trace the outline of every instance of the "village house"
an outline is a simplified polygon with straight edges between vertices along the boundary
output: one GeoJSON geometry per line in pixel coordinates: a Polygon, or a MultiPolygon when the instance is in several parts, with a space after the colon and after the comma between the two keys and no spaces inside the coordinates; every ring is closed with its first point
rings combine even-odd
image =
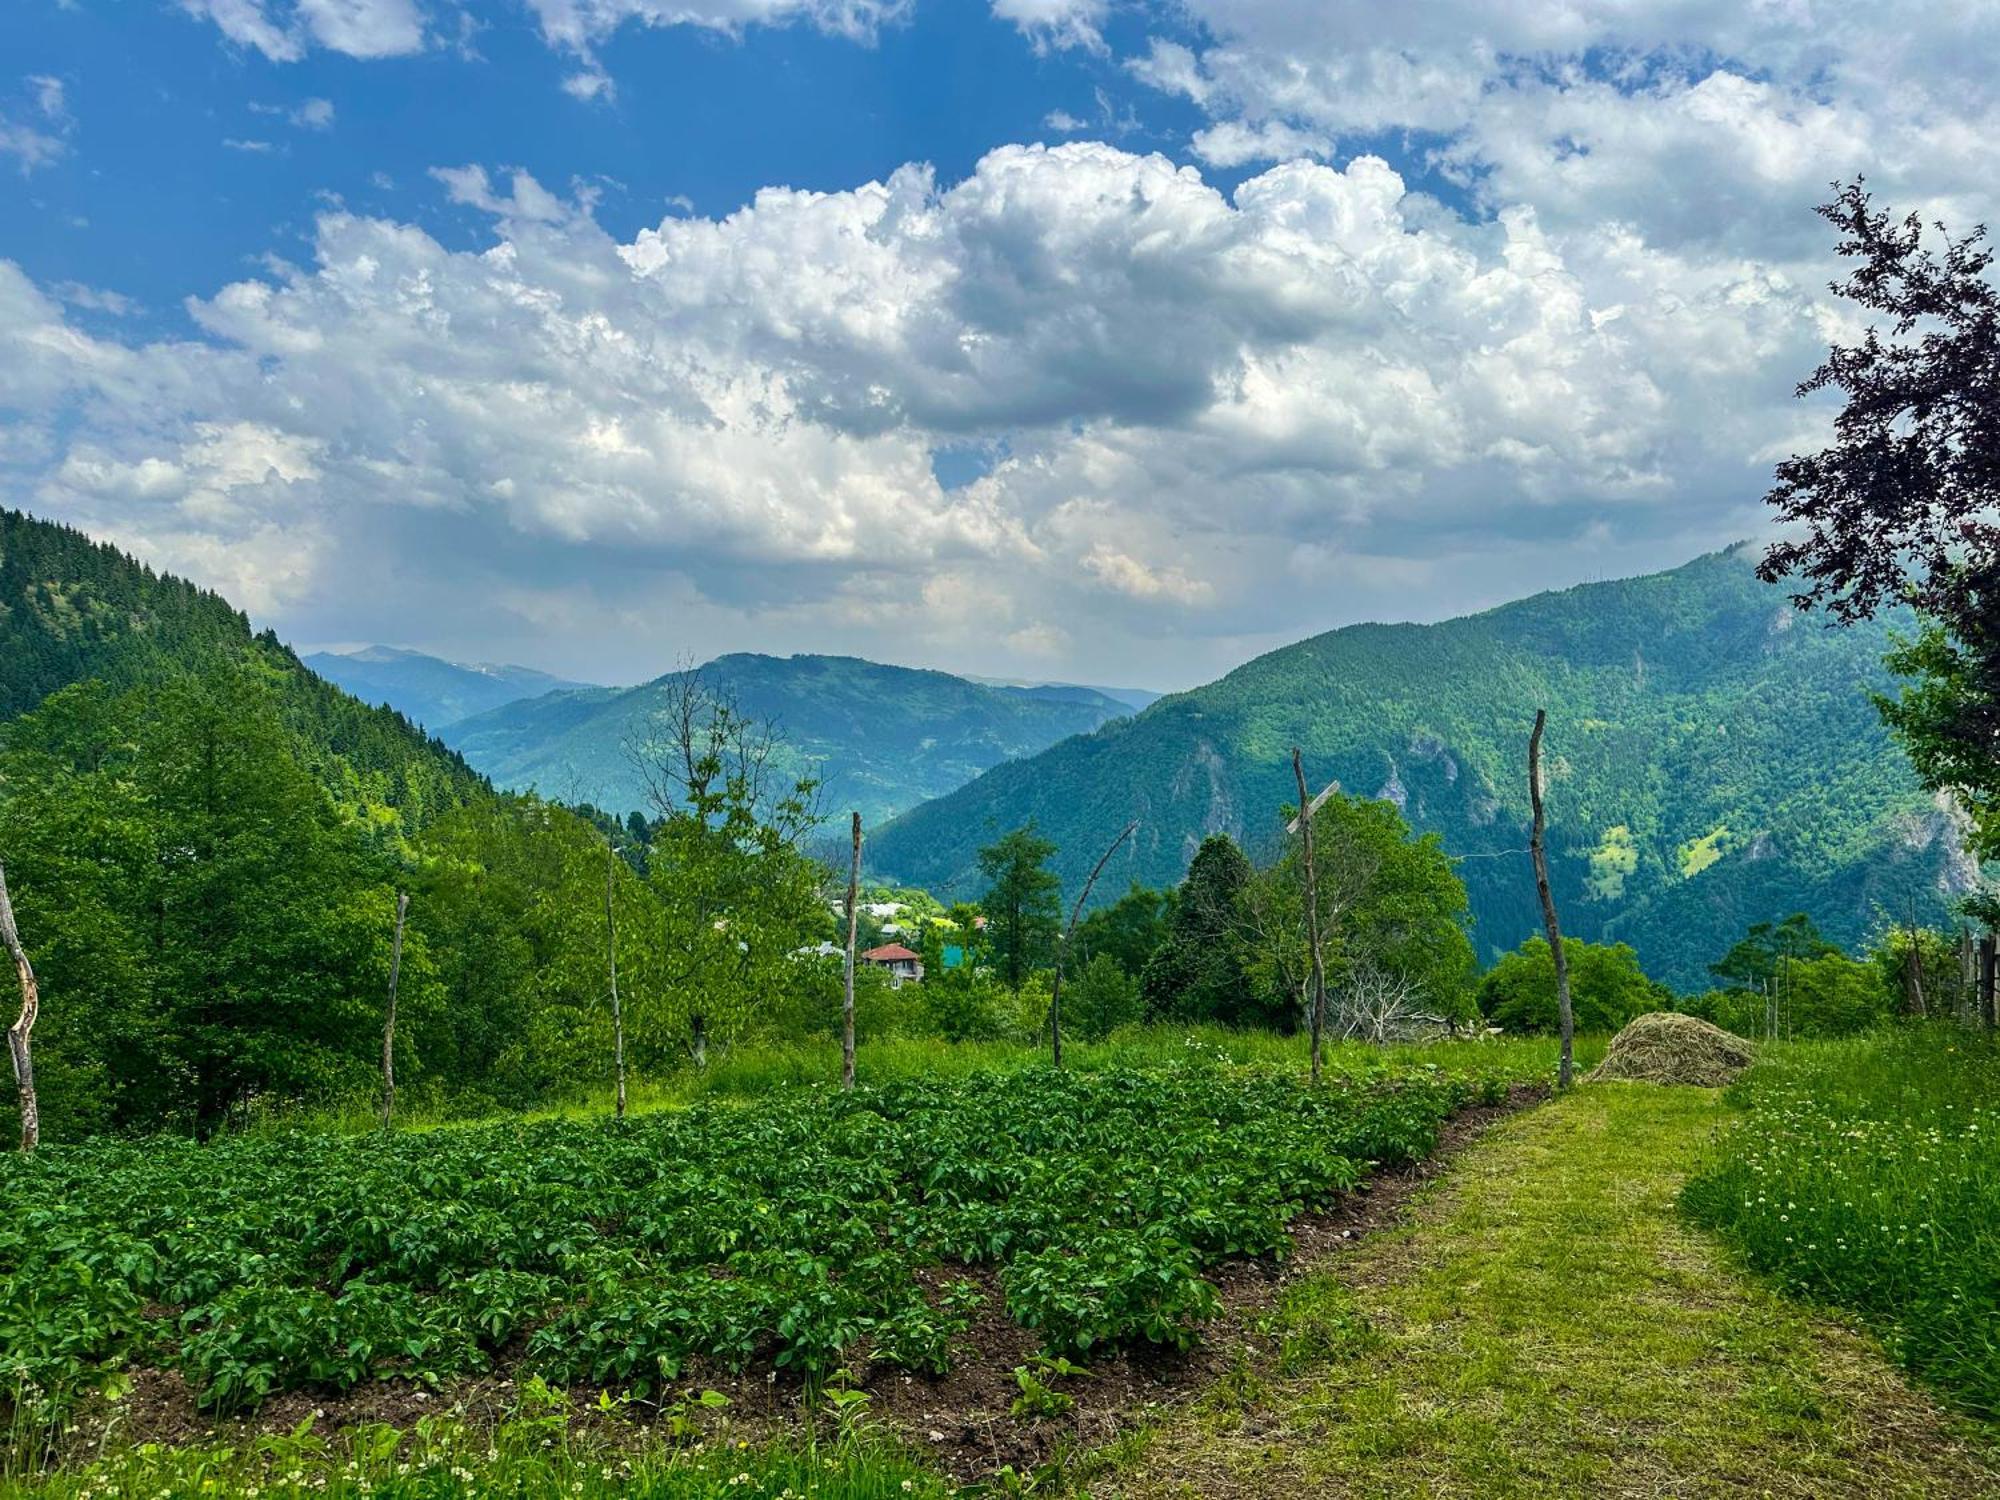
{"type": "Polygon", "coordinates": [[[891,943],[864,951],[859,956],[862,961],[886,969],[889,973],[893,985],[899,986],[905,982],[921,982],[924,970],[920,955],[899,943],[891,943]]]}

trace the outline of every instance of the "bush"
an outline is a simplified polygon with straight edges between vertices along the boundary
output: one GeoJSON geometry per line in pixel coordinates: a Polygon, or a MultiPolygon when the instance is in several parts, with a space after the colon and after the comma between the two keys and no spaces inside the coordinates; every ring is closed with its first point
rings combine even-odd
{"type": "MultiPolygon", "coordinates": [[[[1569,973],[1574,1023],[1577,1032],[1615,1032],[1641,1013],[1673,1008],[1673,993],[1643,974],[1635,950],[1623,943],[1601,945],[1568,938],[1563,942],[1569,973]]],[[[1529,938],[1520,948],[1503,956],[1482,980],[1477,993],[1480,1013],[1509,1032],[1552,1032],[1558,1029],[1558,1005],[1552,949],[1543,937],[1529,938]]]]}
{"type": "Polygon", "coordinates": [[[1122,1026],[1134,1023],[1141,1017],[1140,985],[1110,955],[1099,953],[1065,989],[1063,1004],[1065,1029],[1086,1040],[1100,1041],[1122,1026]]]}

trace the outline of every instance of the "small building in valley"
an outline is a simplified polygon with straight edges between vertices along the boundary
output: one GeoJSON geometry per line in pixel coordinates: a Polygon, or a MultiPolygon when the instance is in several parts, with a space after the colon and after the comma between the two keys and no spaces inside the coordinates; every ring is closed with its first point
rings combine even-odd
{"type": "Polygon", "coordinates": [[[905,982],[921,982],[924,971],[920,955],[899,943],[889,943],[863,952],[859,956],[862,961],[886,969],[889,973],[892,983],[898,986],[905,982]]]}

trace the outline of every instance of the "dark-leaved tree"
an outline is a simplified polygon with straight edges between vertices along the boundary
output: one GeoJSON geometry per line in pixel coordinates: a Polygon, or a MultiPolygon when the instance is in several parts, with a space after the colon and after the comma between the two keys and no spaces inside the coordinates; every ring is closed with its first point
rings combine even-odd
{"type": "Polygon", "coordinates": [[[1201,843],[1180,886],[1165,942],[1153,953],[1140,979],[1145,1013],[1154,1018],[1238,1025],[1273,1025],[1290,1030],[1299,1020],[1288,1004],[1267,1005],[1245,971],[1244,899],[1255,872],[1241,849],[1225,834],[1212,834],[1201,843]]]}
{"type": "Polygon", "coordinates": [[[2000,850],[2000,290],[1989,276],[1993,255],[1983,225],[1962,237],[1875,206],[1858,178],[1817,210],[1839,232],[1838,255],[1857,264],[1832,290],[1876,319],[1857,343],[1835,347],[1798,389],[1801,396],[1836,390],[1843,398],[1832,443],[1820,451],[1786,458],[1766,499],[1793,529],[1768,549],[1759,572],[1769,582],[1789,581],[1801,608],[1824,607],[1843,623],[1866,619],[1888,604],[1913,603],[1926,619],[1925,633],[1890,662],[1916,682],[1885,714],[1932,788],[1954,792],[1972,810],[1986,851],[2000,850]]]}

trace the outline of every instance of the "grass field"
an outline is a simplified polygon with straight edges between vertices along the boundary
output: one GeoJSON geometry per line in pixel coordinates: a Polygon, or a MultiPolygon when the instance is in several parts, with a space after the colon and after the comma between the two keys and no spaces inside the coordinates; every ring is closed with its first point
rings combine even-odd
{"type": "Polygon", "coordinates": [[[1711,1091],[1606,1083],[1507,1120],[1461,1158],[1447,1185],[1403,1230],[1371,1239],[1351,1258],[1296,1281],[1261,1347],[1199,1404],[1102,1457],[1076,1480],[1092,1496],[1367,1495],[1371,1496],[1704,1495],[1962,1497],[2000,1492],[1992,1449],[1905,1386],[1872,1342],[1822,1319],[1740,1272],[1675,1209],[1681,1182],[1734,1112],[1711,1091]]]}
{"type": "MultiPolygon", "coordinates": [[[[635,1114],[685,1107],[701,1099],[754,1099],[782,1090],[837,1085],[840,1065],[838,1043],[821,1040],[806,1043],[758,1041],[715,1051],[704,1069],[688,1066],[661,1078],[634,1078],[628,1089],[628,1109],[635,1114]]],[[[1191,1059],[1307,1070],[1309,1057],[1305,1037],[1211,1026],[1148,1025],[1125,1028],[1103,1043],[1064,1041],[1065,1066],[1075,1071],[1170,1067],[1191,1059]]],[[[1390,1066],[1425,1063],[1485,1075],[1554,1079],[1559,1044],[1551,1037],[1457,1039],[1388,1048],[1357,1042],[1328,1044],[1325,1064],[1334,1075],[1363,1076],[1390,1066]]],[[[857,1055],[857,1079],[866,1086],[911,1079],[942,1079],[1033,1068],[1046,1063],[1047,1049],[1010,1042],[950,1042],[932,1038],[893,1038],[862,1045],[857,1055]]],[[[253,1117],[253,1134],[298,1130],[364,1135],[379,1129],[378,1103],[371,1098],[318,1106],[275,1110],[253,1117]]],[[[612,1093],[602,1082],[568,1099],[509,1119],[593,1119],[612,1113],[612,1093]]],[[[398,1129],[423,1129],[478,1122],[446,1105],[418,1103],[399,1105],[398,1129]]],[[[1603,1053],[1605,1037],[1579,1037],[1575,1049],[1580,1068],[1592,1066],[1603,1053]]]]}
{"type": "Polygon", "coordinates": [[[1988,1419],[2000,1419],[2000,1048],[1987,1038],[1951,1027],[1777,1048],[1730,1093],[1749,1115],[1724,1136],[1682,1196],[1694,1220],[1713,1228],[1753,1266],[1801,1298],[1860,1313],[1904,1363],[1963,1407],[1988,1419]]]}

